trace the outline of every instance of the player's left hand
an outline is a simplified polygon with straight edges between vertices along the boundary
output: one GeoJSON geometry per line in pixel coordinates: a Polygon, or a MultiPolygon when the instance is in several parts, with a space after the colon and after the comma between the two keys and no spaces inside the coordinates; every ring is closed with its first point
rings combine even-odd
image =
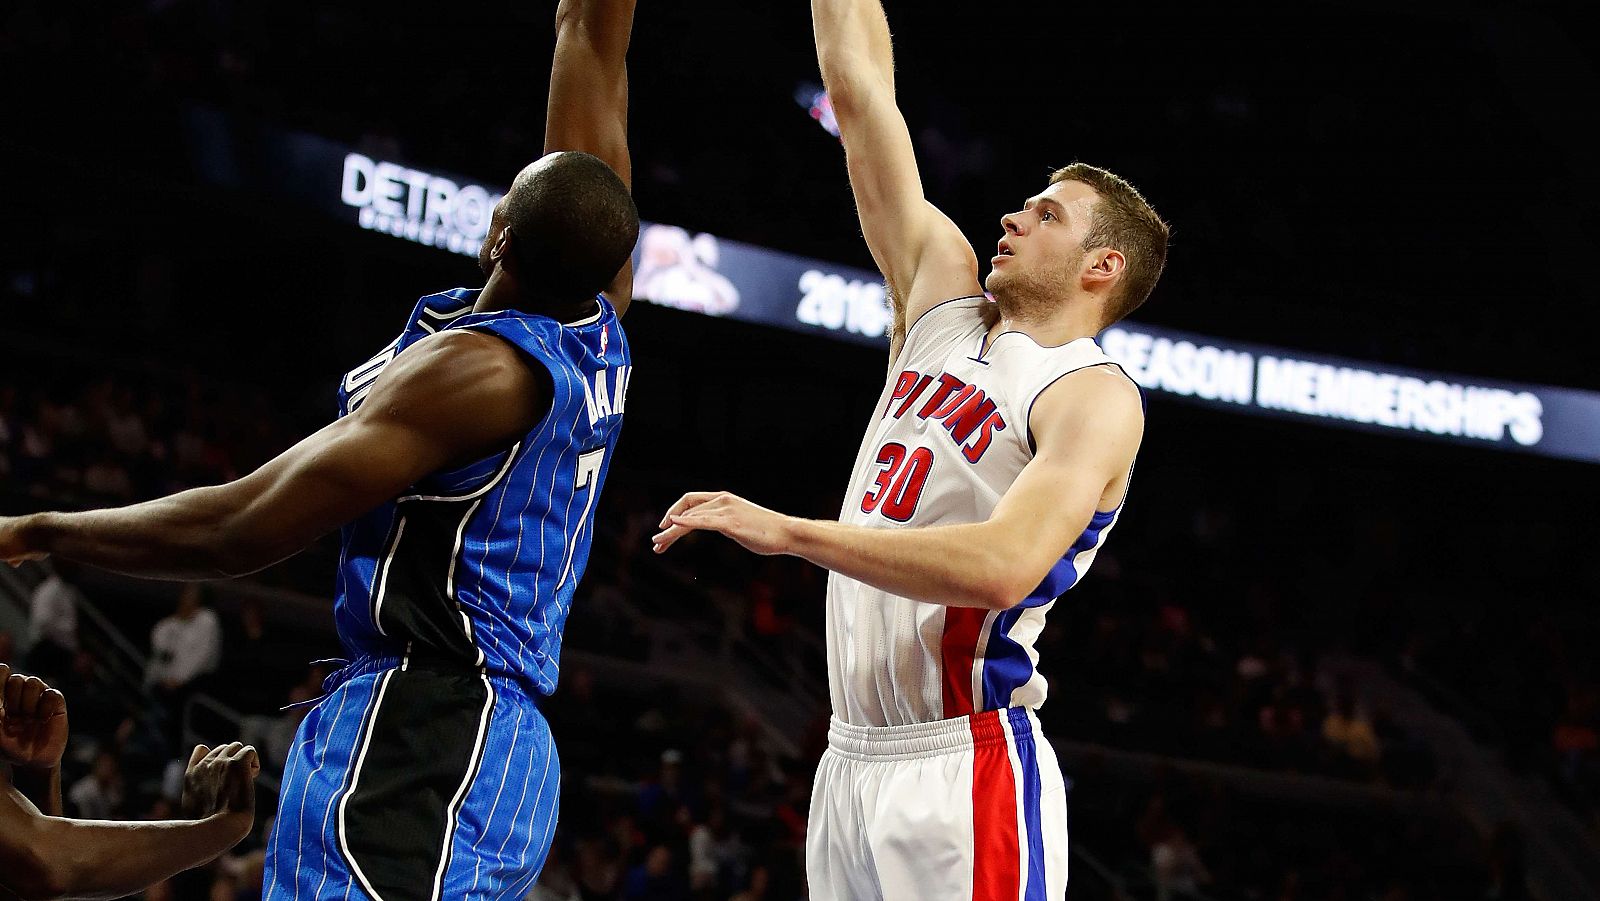
{"type": "Polygon", "coordinates": [[[59,765],[68,738],[68,720],[65,699],[61,692],[50,688],[39,678],[12,672],[6,664],[0,664],[0,762],[31,769],[49,769],[59,765]]]}
{"type": "Polygon", "coordinates": [[[670,508],[658,525],[664,530],[652,537],[653,550],[660,554],[689,532],[700,530],[718,532],[732,539],[750,551],[764,556],[786,552],[791,518],[760,506],[727,492],[692,492],[685,495],[670,508]]]}
{"type": "Polygon", "coordinates": [[[16,566],[27,560],[40,559],[48,555],[29,546],[24,539],[22,517],[0,517],[0,560],[9,565],[16,566]]]}

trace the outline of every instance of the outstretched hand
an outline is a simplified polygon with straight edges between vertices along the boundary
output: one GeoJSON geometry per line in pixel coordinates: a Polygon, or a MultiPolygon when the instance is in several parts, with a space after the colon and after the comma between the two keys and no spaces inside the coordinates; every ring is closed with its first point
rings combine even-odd
{"type": "Polygon", "coordinates": [[[651,538],[654,552],[663,553],[681,538],[693,531],[715,531],[727,536],[754,553],[768,555],[788,552],[792,518],[752,503],[728,492],[692,492],[686,494],[669,509],[658,525],[663,530],[651,538]]]}
{"type": "Polygon", "coordinates": [[[59,765],[68,738],[68,719],[65,699],[61,692],[50,688],[40,678],[12,672],[6,664],[0,664],[0,762],[31,769],[49,769],[59,765]]]}

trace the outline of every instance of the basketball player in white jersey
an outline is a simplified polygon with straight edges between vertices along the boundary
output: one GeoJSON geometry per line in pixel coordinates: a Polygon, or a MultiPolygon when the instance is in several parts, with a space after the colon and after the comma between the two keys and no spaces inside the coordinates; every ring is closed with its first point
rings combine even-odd
{"type": "Polygon", "coordinates": [[[1169,229],[1134,187],[1106,171],[1078,163],[1056,172],[1045,189],[1002,218],[1003,234],[983,285],[972,246],[924,196],[907,127],[895,104],[890,36],[879,0],[811,0],[819,61],[839,122],[865,238],[890,288],[895,313],[889,376],[856,462],[840,523],[809,521],[781,515],[726,493],[691,492],[670,509],[653,541],[658,553],[692,530],[719,531],[756,553],[798,555],[830,570],[827,601],[828,661],[834,718],[813,796],[806,851],[812,899],[872,899],[1062,899],[1067,877],[1066,793],[1061,772],[1032,712],[1046,699],[1033,645],[1055,600],[1083,576],[1119,516],[1142,433],[1143,408],[1137,387],[1100,349],[1092,337],[1145,301],[1163,269],[1169,229]]]}

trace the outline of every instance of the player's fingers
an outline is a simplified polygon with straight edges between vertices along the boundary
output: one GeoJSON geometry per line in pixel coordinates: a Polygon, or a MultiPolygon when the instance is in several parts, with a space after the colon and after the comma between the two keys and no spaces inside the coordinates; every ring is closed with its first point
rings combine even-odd
{"type": "Polygon", "coordinates": [[[0,662],[0,717],[4,717],[6,710],[6,693],[5,688],[9,681],[11,673],[8,665],[0,662]]]}
{"type": "Polygon", "coordinates": [[[47,719],[65,715],[66,707],[65,696],[58,690],[47,687],[40,699],[37,716],[41,719],[47,719]]]}
{"type": "Polygon", "coordinates": [[[26,681],[26,677],[18,673],[11,673],[4,682],[0,696],[3,696],[3,706],[14,716],[25,716],[27,712],[20,707],[22,689],[26,681]]]}
{"type": "Polygon", "coordinates": [[[217,746],[213,749],[207,757],[207,761],[225,765],[239,746],[239,743],[235,742],[217,746]]]}
{"type": "Polygon", "coordinates": [[[721,492],[691,492],[684,495],[675,503],[671,506],[658,525],[662,528],[666,528],[669,524],[669,519],[674,515],[683,512],[706,502],[718,496],[721,492]]]}
{"type": "Polygon", "coordinates": [[[685,535],[694,530],[689,527],[674,525],[655,536],[652,540],[653,544],[653,550],[657,553],[663,553],[685,535]]]}
{"type": "Polygon", "coordinates": [[[40,718],[40,702],[47,688],[42,679],[30,676],[25,678],[19,694],[16,711],[20,716],[32,719],[40,718]]]}
{"type": "Polygon", "coordinates": [[[699,508],[680,514],[675,514],[669,518],[674,525],[682,525],[700,529],[712,529],[719,530],[729,522],[728,518],[713,510],[705,508],[699,508]]]}
{"type": "Polygon", "coordinates": [[[207,757],[211,749],[207,746],[202,744],[196,746],[192,751],[188,766],[188,769],[192,769],[199,765],[207,757]]]}

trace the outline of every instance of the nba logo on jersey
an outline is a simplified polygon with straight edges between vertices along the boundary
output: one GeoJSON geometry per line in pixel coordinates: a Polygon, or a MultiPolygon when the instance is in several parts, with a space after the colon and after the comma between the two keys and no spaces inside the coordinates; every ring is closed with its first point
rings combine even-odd
{"type": "Polygon", "coordinates": [[[602,358],[606,357],[609,344],[609,325],[605,325],[600,332],[600,355],[602,358]]]}

